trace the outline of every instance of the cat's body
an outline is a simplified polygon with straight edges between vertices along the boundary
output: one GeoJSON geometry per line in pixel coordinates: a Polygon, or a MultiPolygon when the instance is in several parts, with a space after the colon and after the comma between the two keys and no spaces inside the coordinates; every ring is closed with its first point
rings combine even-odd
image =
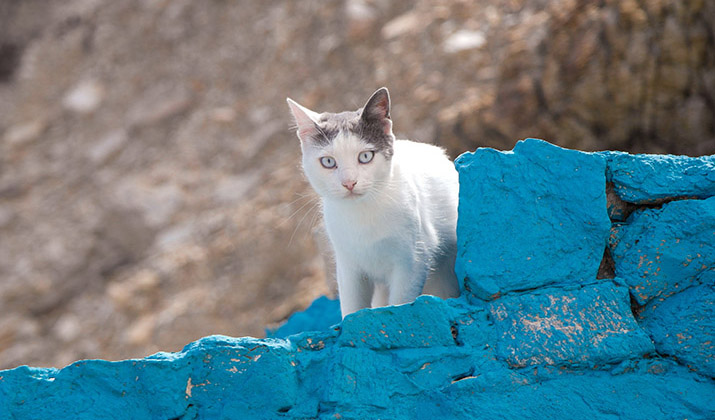
{"type": "Polygon", "coordinates": [[[297,125],[303,153],[303,169],[314,190],[321,196],[326,229],[334,250],[342,316],[364,308],[412,302],[422,292],[446,298],[459,295],[458,285],[453,269],[456,250],[456,232],[458,179],[456,171],[442,149],[431,145],[403,140],[394,140],[389,112],[389,96],[385,88],[376,91],[364,108],[355,112],[317,114],[289,100],[297,125]]]}

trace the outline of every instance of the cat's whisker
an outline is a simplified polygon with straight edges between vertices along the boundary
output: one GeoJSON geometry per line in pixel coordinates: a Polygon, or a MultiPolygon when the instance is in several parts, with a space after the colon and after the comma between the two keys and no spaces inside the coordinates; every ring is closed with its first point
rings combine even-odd
{"type": "Polygon", "coordinates": [[[316,213],[316,209],[321,203],[319,199],[316,199],[316,200],[311,207],[307,210],[303,216],[296,225],[290,237],[288,242],[287,247],[290,247],[295,236],[297,232],[306,218],[311,212],[316,213]]]}
{"type": "Polygon", "coordinates": [[[302,210],[307,206],[314,203],[315,201],[319,201],[319,197],[311,194],[307,194],[303,196],[296,199],[292,201],[289,205],[292,205],[302,200],[308,200],[297,209],[292,212],[279,226],[282,226],[283,223],[287,223],[289,221],[294,217],[302,210]]]}
{"type": "Polygon", "coordinates": [[[311,222],[309,226],[309,231],[312,232],[315,228],[316,224],[318,223],[320,218],[321,212],[320,210],[316,210],[318,211],[314,211],[313,218],[312,216],[311,222]]]}
{"type": "Polygon", "coordinates": [[[301,204],[299,208],[296,210],[292,210],[292,211],[291,215],[287,218],[289,219],[294,216],[296,212],[300,211],[301,208],[311,201],[310,198],[306,197],[301,197],[294,200],[287,204],[288,207],[292,207],[295,205],[300,203],[301,201],[306,200],[305,203],[301,204]]]}

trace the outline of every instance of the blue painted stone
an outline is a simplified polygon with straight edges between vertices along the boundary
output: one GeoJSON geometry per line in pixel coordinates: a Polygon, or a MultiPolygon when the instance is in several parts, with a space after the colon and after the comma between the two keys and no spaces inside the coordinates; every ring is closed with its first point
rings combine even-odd
{"type": "Polygon", "coordinates": [[[674,357],[689,368],[715,379],[715,316],[715,273],[710,272],[706,283],[691,287],[673,296],[663,300],[657,299],[653,300],[640,315],[641,319],[640,324],[651,336],[659,353],[674,357]]]}
{"type": "Polygon", "coordinates": [[[706,156],[697,158],[685,156],[663,155],[633,155],[621,152],[601,152],[607,160],[607,176],[609,181],[614,183],[615,190],[619,197],[625,201],[640,204],[646,204],[674,198],[707,198],[715,196],[715,155],[706,156]]]}
{"type": "MultiPolygon", "coordinates": [[[[525,369],[513,369],[498,356],[492,343],[497,341],[490,329],[499,330],[499,326],[484,317],[484,310],[470,306],[464,298],[442,302],[434,298],[422,298],[421,303],[391,308],[393,317],[417,317],[419,305],[433,305],[446,313],[435,317],[450,321],[461,331],[471,330],[461,343],[423,347],[351,347],[340,344],[341,331],[292,335],[289,340],[209,337],[192,344],[179,353],[162,353],[143,359],[118,362],[82,361],[61,370],[22,368],[0,372],[0,419],[111,418],[121,419],[214,418],[235,419],[374,418],[408,419],[423,418],[582,418],[607,419],[617,414],[622,419],[658,418],[662,411],[678,418],[708,418],[715,414],[710,400],[715,390],[715,383],[665,359],[633,360],[620,367],[564,365],[553,371],[542,365],[525,369]],[[484,330],[486,338],[473,334],[484,330]]],[[[587,314],[593,337],[612,334],[627,340],[629,323],[616,321],[624,303],[592,296],[611,293],[598,283],[588,299],[577,289],[571,298],[546,299],[544,312],[555,324],[572,325],[572,314],[587,314]],[[595,298],[590,306],[576,303],[595,298]]],[[[381,319],[355,316],[355,320],[367,323],[381,319]]],[[[442,329],[442,321],[422,327],[442,329]]],[[[367,324],[355,329],[361,336],[367,324]]],[[[506,296],[490,305],[518,296],[506,296]]],[[[540,313],[533,305],[528,314],[540,313]]],[[[583,343],[584,352],[589,352],[589,343],[583,343]]],[[[636,349],[630,357],[637,357],[640,351],[636,349]]]]}
{"type": "Polygon", "coordinates": [[[689,374],[687,370],[671,362],[659,361],[638,364],[630,371],[615,375],[602,371],[572,372],[541,381],[529,381],[525,376],[523,386],[510,388],[500,384],[494,387],[484,386],[475,379],[468,379],[456,382],[420,400],[415,419],[518,419],[523,420],[568,419],[646,420],[659,419],[715,419],[715,407],[712,403],[713,382],[689,374]]]}
{"type": "Polygon", "coordinates": [[[342,321],[339,303],[339,299],[331,299],[325,296],[321,296],[312,302],[310,306],[303,311],[292,314],[285,323],[275,330],[266,330],[267,337],[274,338],[285,338],[291,335],[309,331],[326,331],[342,321]]]}
{"type": "Polygon", "coordinates": [[[150,419],[182,418],[187,412],[197,411],[201,418],[220,418],[228,412],[258,418],[264,413],[273,413],[297,403],[297,376],[290,347],[283,341],[261,340],[246,338],[237,339],[213,335],[188,346],[182,352],[174,354],[161,353],[144,359],[115,362],[92,360],[77,362],[61,370],[51,369],[35,369],[24,367],[0,372],[0,419],[53,419],[58,418],[91,419],[103,418],[150,419]],[[230,395],[224,395],[228,387],[230,395]]]}
{"type": "Polygon", "coordinates": [[[544,364],[552,365],[589,366],[618,363],[626,359],[639,357],[653,352],[654,348],[649,338],[638,326],[631,313],[627,288],[608,281],[570,290],[560,288],[544,289],[521,295],[508,295],[491,303],[490,308],[497,334],[496,355],[513,367],[521,367],[544,364]]]}
{"type": "Polygon", "coordinates": [[[528,139],[517,143],[512,152],[502,152],[485,148],[461,155],[456,161],[460,182],[460,197],[458,227],[458,250],[456,270],[466,292],[482,299],[491,299],[511,291],[526,290],[553,284],[577,284],[595,279],[609,233],[610,223],[606,210],[605,181],[605,159],[599,155],[564,149],[536,139],[528,139]]]}
{"type": "Polygon", "coordinates": [[[399,306],[390,306],[381,308],[362,310],[347,316],[343,322],[338,344],[342,346],[365,347],[376,349],[451,346],[456,345],[452,332],[449,307],[445,301],[434,296],[424,295],[419,297],[415,302],[399,306]]]}
{"type": "Polygon", "coordinates": [[[704,200],[685,200],[666,203],[659,209],[644,209],[634,212],[623,225],[615,225],[611,239],[611,252],[615,265],[616,275],[624,280],[630,287],[634,297],[641,306],[655,297],[666,297],[699,282],[699,276],[705,272],[715,270],[715,197],[704,200]]]}
{"type": "Polygon", "coordinates": [[[201,418],[222,418],[233,413],[240,413],[245,416],[259,416],[268,413],[277,413],[298,404],[302,399],[299,393],[297,370],[294,361],[294,349],[284,340],[242,338],[238,340],[221,336],[213,336],[190,345],[184,351],[184,355],[190,355],[189,365],[191,372],[184,390],[184,397],[188,403],[200,407],[201,418]],[[216,401],[216,393],[223,393],[228,386],[232,389],[231,397],[216,401]]]}

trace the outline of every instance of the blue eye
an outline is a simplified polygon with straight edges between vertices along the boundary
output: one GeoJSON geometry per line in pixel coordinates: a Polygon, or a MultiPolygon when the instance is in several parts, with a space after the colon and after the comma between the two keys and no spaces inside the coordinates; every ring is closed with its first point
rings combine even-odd
{"type": "Polygon", "coordinates": [[[358,159],[360,163],[365,164],[369,163],[373,158],[374,156],[374,151],[364,151],[359,154],[358,159]]]}
{"type": "Polygon", "coordinates": [[[323,167],[327,169],[332,169],[336,167],[336,162],[334,158],[330,157],[320,157],[320,162],[323,167]]]}

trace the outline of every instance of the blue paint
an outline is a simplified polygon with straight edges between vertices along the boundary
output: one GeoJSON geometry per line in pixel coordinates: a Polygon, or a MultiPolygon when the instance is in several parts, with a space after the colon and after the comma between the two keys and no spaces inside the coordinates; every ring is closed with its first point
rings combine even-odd
{"type": "MultiPolygon", "coordinates": [[[[446,301],[426,295],[407,305],[359,311],[340,321],[338,303],[322,297],[304,312],[293,316],[268,339],[210,336],[188,345],[179,353],[159,353],[142,359],[113,362],[98,360],[79,361],[61,370],[23,367],[0,372],[0,419],[274,419],[353,419],[376,418],[409,419],[463,418],[542,419],[602,419],[715,418],[715,371],[713,360],[713,304],[715,297],[713,200],[703,196],[639,210],[613,228],[611,242],[618,278],[596,280],[596,273],[611,227],[606,214],[605,173],[623,192],[638,188],[621,180],[624,162],[633,162],[627,180],[655,177],[672,178],[684,160],[693,168],[707,168],[711,158],[641,157],[568,151],[531,138],[505,153],[484,148],[457,159],[460,176],[459,259],[456,270],[464,281],[462,297],[446,301]],[[643,271],[643,262],[648,262],[664,280],[643,271]],[[652,173],[646,161],[661,165],[652,173]]],[[[684,189],[712,176],[697,169],[681,174],[673,189],[655,194],[653,186],[643,184],[650,201],[682,197],[684,189]]],[[[660,179],[646,182],[666,188],[669,181],[660,179]]]]}
{"type": "Polygon", "coordinates": [[[656,299],[651,302],[640,315],[640,323],[644,329],[652,338],[659,353],[674,357],[690,369],[700,372],[710,377],[715,377],[715,318],[713,314],[715,310],[715,272],[709,271],[707,279],[703,278],[703,283],[689,288],[667,299],[656,299]]]}
{"type": "Polygon", "coordinates": [[[608,162],[607,180],[614,183],[615,191],[622,200],[633,203],[643,204],[652,203],[674,198],[696,198],[701,199],[715,196],[715,155],[696,158],[685,156],[661,155],[633,155],[621,152],[601,152],[608,162]]]}
{"type": "Polygon", "coordinates": [[[343,323],[341,334],[338,343],[344,346],[378,349],[434,347],[439,346],[451,346],[456,345],[451,330],[450,308],[444,300],[431,296],[422,296],[412,304],[400,307],[387,307],[366,311],[361,311],[351,316],[350,321],[343,323]]]}
{"type": "Polygon", "coordinates": [[[633,319],[630,307],[627,287],[605,280],[572,289],[556,288],[546,288],[523,295],[509,295],[490,303],[490,309],[497,333],[496,356],[515,368],[536,365],[560,365],[590,367],[614,364],[630,358],[638,358],[654,352],[653,344],[633,319]]]}
{"type": "Polygon", "coordinates": [[[700,276],[705,272],[715,270],[715,197],[702,200],[686,200],[670,202],[657,209],[645,208],[634,212],[625,223],[614,226],[611,238],[611,250],[615,265],[616,276],[624,279],[631,289],[635,299],[642,305],[655,297],[667,297],[700,282],[700,276]]]}
{"type": "Polygon", "coordinates": [[[610,222],[606,210],[605,179],[605,159],[599,155],[564,149],[536,139],[528,139],[517,143],[512,153],[483,148],[460,156],[455,162],[460,175],[460,198],[458,228],[458,252],[456,270],[459,279],[464,281],[465,291],[481,299],[492,299],[510,291],[527,290],[553,284],[577,284],[595,278],[609,234],[610,222]]]}
{"type": "Polygon", "coordinates": [[[293,314],[285,323],[275,330],[266,330],[267,337],[274,338],[285,338],[291,335],[308,331],[325,331],[335,325],[340,323],[341,319],[339,300],[322,296],[315,300],[306,310],[293,314]]]}

